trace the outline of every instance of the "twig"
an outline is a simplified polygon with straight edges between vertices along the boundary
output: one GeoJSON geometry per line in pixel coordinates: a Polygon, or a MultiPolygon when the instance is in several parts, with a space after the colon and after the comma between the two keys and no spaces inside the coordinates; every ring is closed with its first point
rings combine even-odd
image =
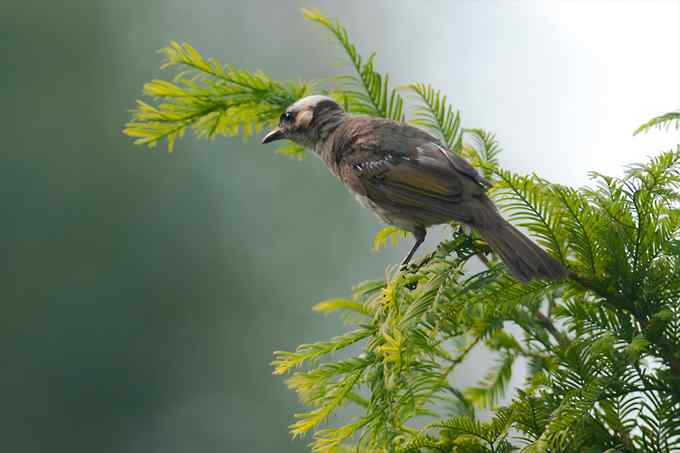
{"type": "Polygon", "coordinates": [[[562,332],[557,329],[554,324],[550,318],[539,311],[537,311],[535,316],[538,323],[550,333],[558,343],[559,345],[563,346],[567,346],[570,342],[567,336],[562,332]]]}
{"type": "MultiPolygon", "coordinates": [[[[638,312],[633,304],[629,303],[625,298],[606,289],[600,286],[595,282],[573,272],[570,272],[569,278],[601,298],[606,305],[615,310],[622,310],[633,316],[636,321],[640,324],[641,330],[646,330],[649,324],[649,320],[644,316],[638,312]]],[[[666,362],[675,376],[680,378],[680,358],[677,357],[673,348],[664,338],[647,338],[651,343],[658,348],[662,359],[666,362]]]]}

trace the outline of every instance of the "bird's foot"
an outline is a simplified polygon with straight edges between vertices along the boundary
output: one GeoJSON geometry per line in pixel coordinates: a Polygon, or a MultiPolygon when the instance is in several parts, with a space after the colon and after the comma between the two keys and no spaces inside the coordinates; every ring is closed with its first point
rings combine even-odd
{"type": "Polygon", "coordinates": [[[425,265],[429,263],[435,256],[438,250],[438,249],[426,255],[422,258],[416,262],[402,262],[399,269],[401,272],[408,273],[415,273],[421,269],[425,265]]]}
{"type": "Polygon", "coordinates": [[[413,263],[409,264],[404,262],[400,267],[400,278],[407,281],[403,286],[412,291],[416,289],[418,286],[419,277],[416,274],[422,264],[418,263],[413,263]]]}
{"type": "Polygon", "coordinates": [[[418,265],[414,263],[410,263],[406,262],[407,263],[401,263],[399,267],[399,271],[403,273],[408,273],[417,271],[419,267],[418,265]]]}

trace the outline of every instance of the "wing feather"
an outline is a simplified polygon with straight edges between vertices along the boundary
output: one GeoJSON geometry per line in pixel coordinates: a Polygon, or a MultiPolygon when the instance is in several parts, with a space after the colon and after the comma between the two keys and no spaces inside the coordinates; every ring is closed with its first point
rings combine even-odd
{"type": "Polygon", "coordinates": [[[455,220],[469,223],[474,217],[474,207],[484,195],[485,180],[467,161],[444,148],[434,137],[419,129],[409,125],[363,118],[356,121],[347,141],[340,146],[344,151],[336,154],[339,158],[337,162],[340,178],[357,194],[367,198],[387,217],[393,218],[402,214],[410,218],[417,218],[419,223],[430,225],[455,220]]]}

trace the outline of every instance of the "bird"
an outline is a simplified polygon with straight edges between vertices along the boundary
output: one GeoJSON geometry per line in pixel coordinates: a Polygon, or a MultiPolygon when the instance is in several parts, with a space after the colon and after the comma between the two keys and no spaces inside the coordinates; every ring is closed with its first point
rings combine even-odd
{"type": "Polygon", "coordinates": [[[512,276],[525,283],[531,280],[559,280],[567,277],[567,271],[562,264],[504,219],[485,191],[491,184],[465,159],[445,147],[441,141],[423,129],[407,123],[383,118],[348,113],[332,98],[322,95],[310,95],[297,100],[281,114],[278,125],[264,136],[262,144],[287,139],[306,148],[322,159],[328,168],[349,190],[361,205],[371,210],[385,223],[412,233],[416,240],[401,264],[406,267],[425,239],[428,226],[456,222],[472,229],[498,254],[512,276]]]}

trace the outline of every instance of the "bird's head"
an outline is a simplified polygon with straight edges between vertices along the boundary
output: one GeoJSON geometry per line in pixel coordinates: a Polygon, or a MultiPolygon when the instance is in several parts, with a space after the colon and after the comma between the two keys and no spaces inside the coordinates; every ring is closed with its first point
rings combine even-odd
{"type": "Polygon", "coordinates": [[[288,107],[280,117],[279,125],[268,133],[262,140],[263,144],[282,139],[288,139],[302,146],[313,149],[319,141],[324,140],[327,136],[343,117],[344,111],[334,100],[326,96],[318,95],[313,95],[302,98],[288,107]]]}

